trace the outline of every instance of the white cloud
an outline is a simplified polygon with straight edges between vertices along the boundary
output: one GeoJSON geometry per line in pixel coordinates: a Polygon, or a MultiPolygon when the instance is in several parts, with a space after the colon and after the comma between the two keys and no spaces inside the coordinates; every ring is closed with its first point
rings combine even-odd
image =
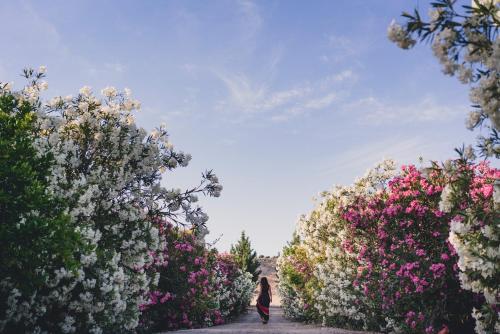
{"type": "Polygon", "coordinates": [[[426,97],[416,103],[409,102],[405,104],[396,103],[388,101],[384,101],[376,97],[371,96],[357,100],[348,104],[344,105],[343,110],[347,112],[356,114],[362,121],[374,124],[380,124],[396,122],[401,123],[435,121],[443,121],[465,115],[467,109],[463,106],[457,106],[443,105],[437,102],[431,97],[426,97]]]}
{"type": "Polygon", "coordinates": [[[352,82],[356,80],[356,76],[351,70],[346,70],[326,77],[312,83],[306,82],[295,86],[285,90],[275,90],[271,89],[269,84],[265,83],[257,84],[253,82],[244,74],[230,74],[219,71],[214,71],[215,75],[223,82],[228,92],[228,96],[217,104],[217,109],[223,111],[230,112],[240,117],[247,118],[253,115],[262,114],[266,114],[271,121],[284,121],[296,116],[315,110],[322,110],[329,107],[339,99],[344,88],[340,87],[338,83],[352,82]]]}
{"type": "Polygon", "coordinates": [[[314,99],[312,99],[308,101],[303,105],[304,109],[323,109],[331,105],[338,97],[338,95],[334,92],[332,92],[322,97],[314,99]]]}

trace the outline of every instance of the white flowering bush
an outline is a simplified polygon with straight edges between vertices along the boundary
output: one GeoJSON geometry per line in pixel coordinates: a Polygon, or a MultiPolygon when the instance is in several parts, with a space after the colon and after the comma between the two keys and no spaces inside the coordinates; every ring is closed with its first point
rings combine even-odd
{"type": "Polygon", "coordinates": [[[403,13],[406,23],[402,26],[393,21],[388,29],[388,38],[402,48],[408,49],[414,46],[417,40],[431,42],[433,53],[440,62],[444,73],[451,76],[457,76],[462,83],[471,85],[470,98],[473,108],[465,124],[470,129],[485,127],[491,131],[488,137],[479,136],[479,147],[483,155],[500,157],[500,139],[498,131],[500,131],[500,40],[499,36],[500,20],[500,0],[472,0],[470,6],[463,6],[459,9],[456,1],[442,0],[432,1],[428,21],[424,20],[419,11],[415,10],[413,14],[403,13]]]}
{"type": "Polygon", "coordinates": [[[469,290],[482,297],[473,312],[473,316],[476,321],[476,333],[500,333],[500,320],[498,308],[500,307],[500,221],[498,213],[500,209],[499,190],[500,171],[496,169],[491,169],[484,163],[475,167],[469,163],[467,159],[463,158],[455,161],[449,166],[450,182],[443,193],[440,205],[442,209],[455,215],[450,225],[449,241],[456,251],[458,256],[459,276],[462,288],[469,290]]]}
{"type": "Polygon", "coordinates": [[[253,280],[252,274],[239,268],[235,258],[229,254],[218,254],[215,270],[216,274],[215,286],[217,309],[220,313],[222,319],[227,320],[233,318],[240,313],[245,312],[252,299],[256,284],[253,280]]]}
{"type": "Polygon", "coordinates": [[[51,302],[57,298],[53,283],[62,272],[60,268],[70,271],[76,270],[79,266],[78,250],[83,250],[80,234],[74,229],[66,212],[67,207],[62,199],[45,194],[49,183],[48,177],[54,161],[51,155],[38,155],[34,146],[37,118],[35,106],[24,100],[22,95],[11,91],[10,85],[0,84],[0,251],[0,332],[36,332],[42,327],[53,332],[61,331],[57,323],[62,320],[58,304],[51,302]]]}
{"type": "Polygon", "coordinates": [[[320,321],[325,325],[352,328],[374,328],[374,316],[366,306],[369,302],[363,295],[359,286],[353,285],[358,271],[359,263],[356,256],[345,251],[345,247],[357,247],[351,244],[348,232],[349,224],[342,216],[341,207],[357,202],[358,196],[369,196],[378,192],[395,173],[395,163],[391,160],[386,160],[371,170],[362,178],[356,181],[353,186],[337,187],[332,191],[323,193],[323,198],[309,215],[301,217],[298,223],[295,240],[284,250],[278,261],[278,271],[280,278],[279,290],[284,301],[283,305],[286,315],[297,320],[320,321]]]}
{"type": "MultiPolygon", "coordinates": [[[[6,328],[26,324],[26,331],[99,332],[120,332],[133,331],[139,325],[140,305],[144,303],[152,281],[143,268],[154,259],[150,253],[161,246],[158,231],[149,217],[164,216],[175,222],[192,226],[202,237],[207,216],[196,204],[198,193],[218,197],[222,188],[213,172],[205,173],[199,185],[186,191],[164,188],[160,184],[162,174],[187,165],[192,157],[175,149],[169,140],[165,127],[161,126],[149,134],[143,129],[136,126],[133,115],[140,107],[140,103],[132,99],[130,90],[119,92],[110,86],[102,90],[103,98],[95,96],[89,87],[83,87],[76,96],[56,97],[47,102],[40,100],[39,93],[48,87],[43,80],[45,68],[41,67],[39,71],[25,70],[25,76],[30,82],[22,91],[14,93],[19,105],[28,104],[36,115],[37,121],[33,134],[33,145],[37,157],[51,156],[53,161],[44,191],[47,197],[60,199],[64,204],[71,228],[81,239],[82,245],[72,249],[79,262],[73,266],[36,268],[34,273],[43,281],[46,293],[23,294],[11,276],[1,275],[0,286],[7,297],[7,307],[2,311],[0,324],[6,328]]],[[[24,217],[20,215],[18,219],[22,222],[24,217]]]]}

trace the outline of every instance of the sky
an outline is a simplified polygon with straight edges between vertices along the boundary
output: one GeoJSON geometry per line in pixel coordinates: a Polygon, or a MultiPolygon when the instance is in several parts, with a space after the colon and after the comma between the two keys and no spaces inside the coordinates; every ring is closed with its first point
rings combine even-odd
{"type": "Polygon", "coordinates": [[[399,49],[386,38],[387,25],[403,11],[417,7],[427,14],[428,1],[379,0],[311,1],[244,0],[182,1],[0,1],[0,21],[2,25],[2,41],[0,48],[0,82],[14,82],[16,88],[25,84],[19,75],[24,67],[46,65],[48,69],[49,96],[76,94],[80,86],[89,85],[97,92],[109,85],[122,89],[128,86],[143,105],[136,122],[149,131],[165,121],[175,148],[193,154],[190,166],[166,175],[162,182],[169,187],[188,187],[198,183],[204,170],[213,169],[224,187],[221,197],[201,199],[201,203],[210,218],[207,224],[211,234],[206,239],[225,252],[244,229],[259,255],[276,255],[291,237],[298,218],[312,209],[320,192],[331,189],[334,184],[349,184],[383,158],[394,158],[401,164],[417,163],[420,157],[426,160],[442,160],[455,157],[454,148],[473,141],[477,134],[466,130],[464,124],[469,104],[468,87],[443,74],[428,45],[422,44],[409,51],[399,49]]]}

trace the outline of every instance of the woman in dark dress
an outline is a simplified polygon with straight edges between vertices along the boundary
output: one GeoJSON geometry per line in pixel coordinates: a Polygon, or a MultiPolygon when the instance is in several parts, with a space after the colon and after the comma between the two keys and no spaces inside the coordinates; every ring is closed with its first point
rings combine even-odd
{"type": "Polygon", "coordinates": [[[272,301],[272,295],[271,288],[266,277],[262,277],[260,281],[260,292],[257,301],[256,307],[259,314],[262,320],[263,324],[267,324],[269,320],[269,306],[272,301]]]}

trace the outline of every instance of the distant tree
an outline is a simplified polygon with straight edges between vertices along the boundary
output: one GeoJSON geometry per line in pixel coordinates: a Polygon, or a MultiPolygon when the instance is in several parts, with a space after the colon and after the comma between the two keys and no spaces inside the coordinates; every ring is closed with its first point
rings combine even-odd
{"type": "Polygon", "coordinates": [[[231,245],[230,253],[235,257],[235,261],[242,270],[250,273],[253,277],[253,281],[257,281],[261,272],[259,269],[260,265],[259,261],[257,259],[257,255],[256,251],[252,249],[250,241],[248,237],[243,230],[240,237],[236,245],[231,245]]]}

